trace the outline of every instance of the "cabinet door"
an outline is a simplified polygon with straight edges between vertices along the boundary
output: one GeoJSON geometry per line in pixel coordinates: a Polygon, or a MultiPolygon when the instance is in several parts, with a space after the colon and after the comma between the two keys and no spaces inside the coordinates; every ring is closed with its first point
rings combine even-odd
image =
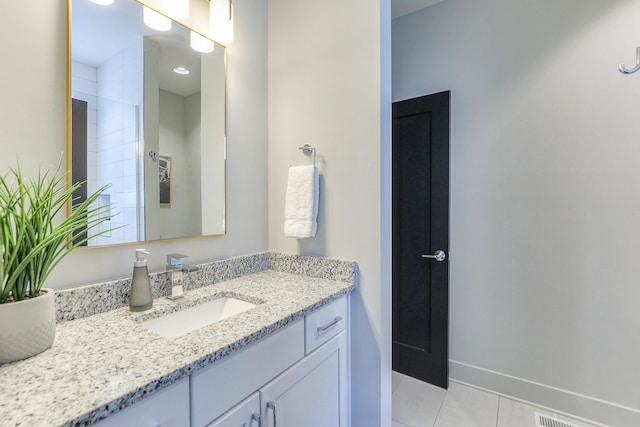
{"type": "Polygon", "coordinates": [[[347,412],[347,389],[346,376],[347,358],[346,333],[342,332],[308,356],[293,366],[260,390],[261,395],[262,427],[348,427],[347,412]]]}
{"type": "Polygon", "coordinates": [[[260,404],[259,393],[257,392],[252,395],[210,424],[206,427],[259,427],[260,423],[260,404]]]}

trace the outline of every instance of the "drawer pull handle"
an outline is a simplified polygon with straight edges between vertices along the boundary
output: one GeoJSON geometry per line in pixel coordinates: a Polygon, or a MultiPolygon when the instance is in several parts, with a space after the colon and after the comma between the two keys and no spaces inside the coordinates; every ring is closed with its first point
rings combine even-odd
{"type": "Polygon", "coordinates": [[[253,413],[251,417],[250,425],[252,426],[255,421],[259,427],[260,425],[260,417],[258,414],[254,413],[253,413]]]}
{"type": "Polygon", "coordinates": [[[326,325],[317,327],[317,332],[319,333],[324,332],[335,325],[342,320],[342,317],[340,316],[336,316],[334,320],[327,324],[326,325]]]}
{"type": "Polygon", "coordinates": [[[272,409],[273,413],[273,427],[277,427],[277,423],[276,408],[275,403],[274,403],[270,401],[268,403],[267,401],[266,407],[267,411],[270,409],[272,409]]]}

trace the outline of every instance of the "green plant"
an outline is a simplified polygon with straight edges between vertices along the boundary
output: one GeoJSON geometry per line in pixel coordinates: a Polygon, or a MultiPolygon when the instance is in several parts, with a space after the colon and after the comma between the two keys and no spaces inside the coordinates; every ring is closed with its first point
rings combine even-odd
{"type": "MultiPolygon", "coordinates": [[[[15,168],[10,168],[9,172],[0,178],[0,245],[1,250],[0,267],[0,304],[38,296],[42,286],[53,269],[71,250],[87,241],[89,237],[72,239],[74,232],[94,230],[102,223],[113,218],[109,213],[109,206],[99,205],[95,203],[99,196],[108,186],[103,187],[80,203],[73,205],[69,215],[57,222],[57,216],[62,215],[68,203],[74,203],[73,192],[85,183],[76,183],[66,188],[66,174],[60,174],[60,164],[54,174],[49,169],[43,174],[40,170],[36,179],[24,178],[19,165],[15,168]]],[[[95,232],[93,236],[103,234],[109,230],[95,232]]]]}

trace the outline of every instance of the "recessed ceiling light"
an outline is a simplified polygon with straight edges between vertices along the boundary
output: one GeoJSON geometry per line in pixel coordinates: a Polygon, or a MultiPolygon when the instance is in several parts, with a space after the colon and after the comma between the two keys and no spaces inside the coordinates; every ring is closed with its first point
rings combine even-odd
{"type": "Polygon", "coordinates": [[[174,67],[173,70],[176,73],[182,75],[186,75],[190,73],[190,72],[187,68],[179,66],[180,67],[174,67]]]}

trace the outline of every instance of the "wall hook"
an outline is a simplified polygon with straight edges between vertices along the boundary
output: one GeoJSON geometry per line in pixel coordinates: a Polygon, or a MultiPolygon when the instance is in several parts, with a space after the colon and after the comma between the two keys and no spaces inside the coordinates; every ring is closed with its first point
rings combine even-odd
{"type": "Polygon", "coordinates": [[[631,74],[637,72],[640,68],[640,47],[638,47],[636,51],[636,66],[630,69],[626,68],[624,64],[620,64],[619,67],[619,71],[624,74],[631,74]]]}

